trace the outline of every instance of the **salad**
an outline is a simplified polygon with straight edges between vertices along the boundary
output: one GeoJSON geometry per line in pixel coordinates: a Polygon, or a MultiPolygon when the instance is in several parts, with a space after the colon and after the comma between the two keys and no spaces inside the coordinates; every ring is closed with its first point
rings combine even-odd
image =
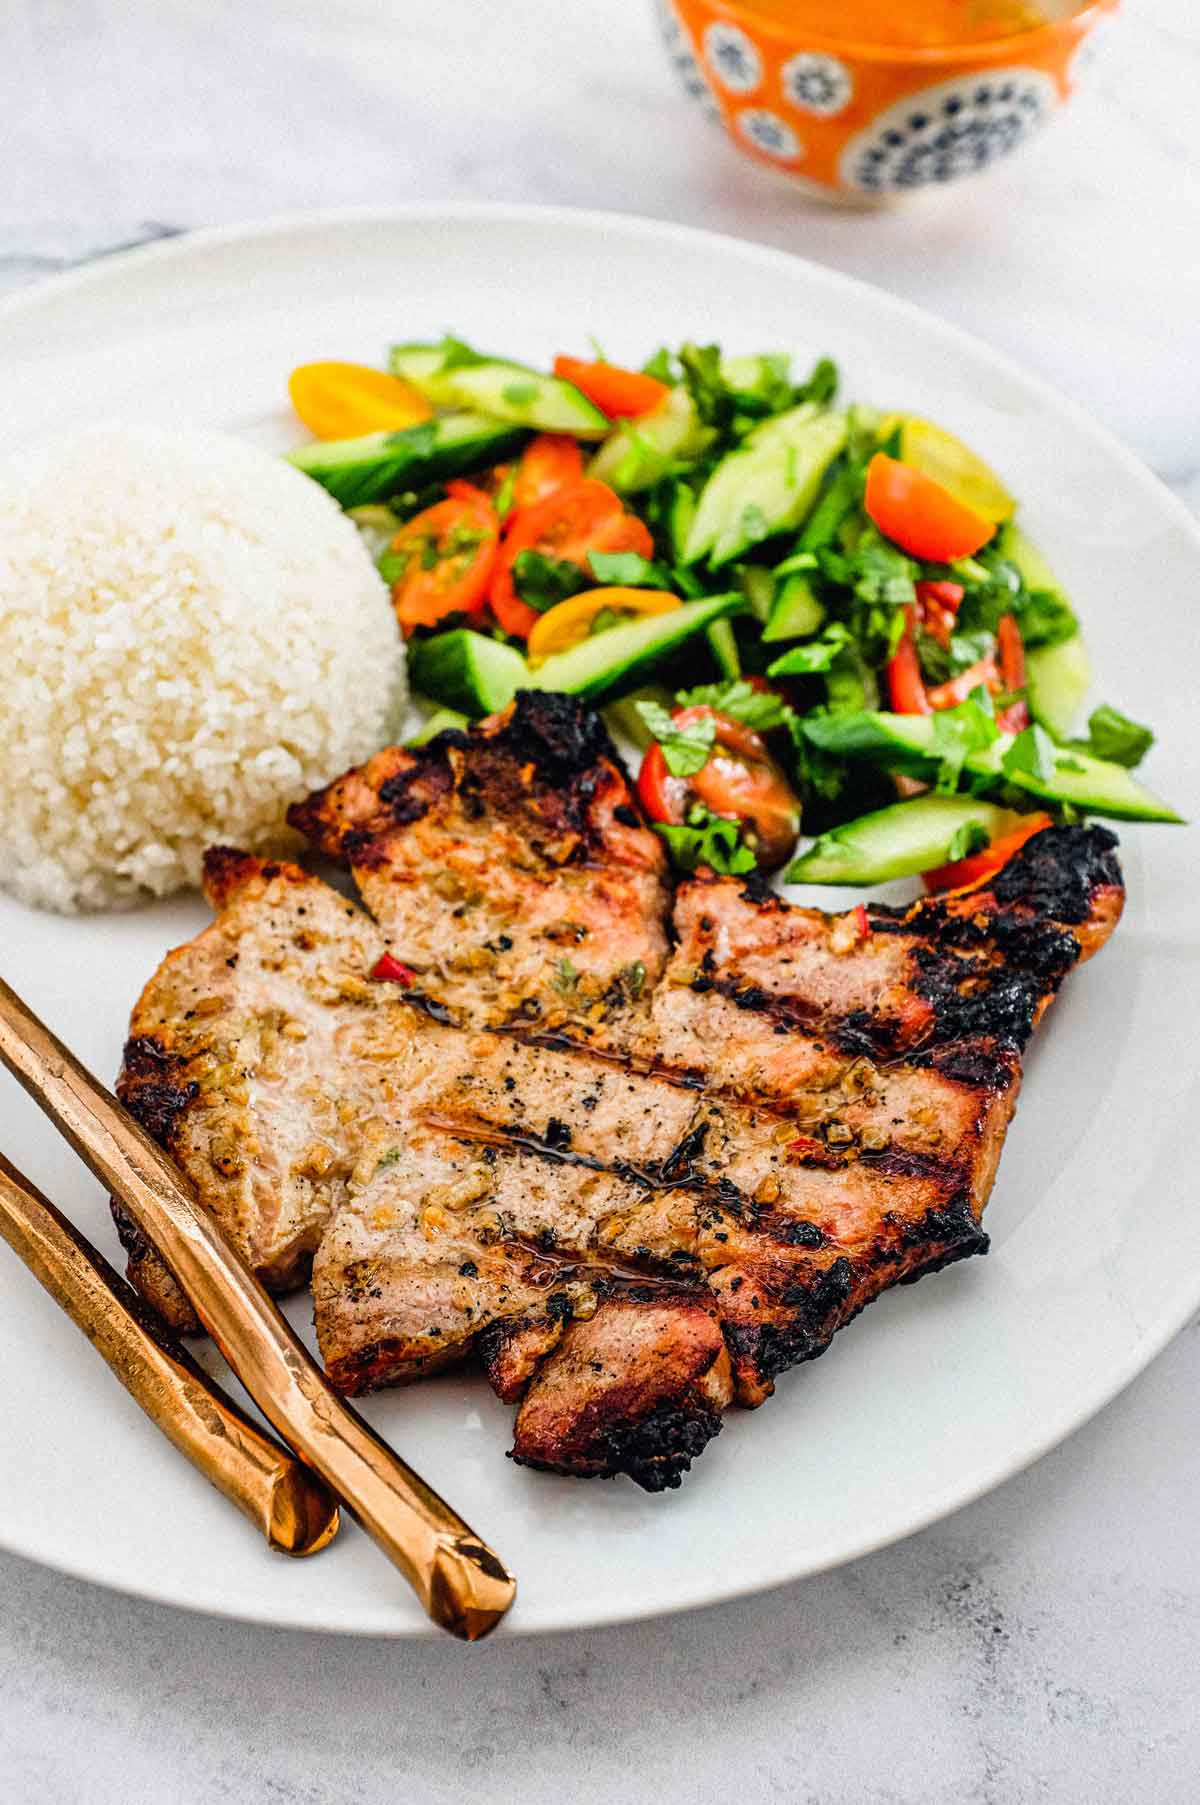
{"type": "Polygon", "coordinates": [[[1181,819],[1133,775],[1153,742],[1151,730],[1104,703],[1079,724],[1092,674],[1076,614],[1049,567],[1016,523],[1017,503],[994,471],[954,435],[929,420],[838,400],[839,372],[827,357],[799,376],[783,354],[726,357],[715,344],[659,349],[640,370],[563,354],[548,374],[447,339],[393,346],[388,372],[345,363],[306,364],[290,376],[291,402],[314,437],[291,460],[332,494],[368,535],[408,642],[410,678],[428,716],[415,741],[504,707],[519,688],[557,689],[602,702],[615,733],[639,751],[638,796],[680,870],[781,871],[788,881],[859,885],[919,873],[936,889],[977,881],[1048,823],[1093,815],[1165,823],[1181,819]]]}

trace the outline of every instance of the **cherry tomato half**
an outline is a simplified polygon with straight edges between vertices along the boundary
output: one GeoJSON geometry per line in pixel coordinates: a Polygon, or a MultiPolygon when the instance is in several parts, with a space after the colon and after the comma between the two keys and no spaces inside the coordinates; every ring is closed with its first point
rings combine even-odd
{"type": "Polygon", "coordinates": [[[392,599],[397,618],[406,636],[417,626],[432,627],[448,614],[477,610],[485,596],[498,553],[499,523],[489,497],[465,484],[458,484],[456,493],[413,517],[401,527],[391,542],[390,553],[403,564],[392,583],[392,599]]]}
{"type": "Polygon", "coordinates": [[[648,558],[653,554],[653,540],[643,522],[625,512],[621,501],[611,488],[595,479],[585,479],[569,487],[555,491],[538,504],[515,512],[509,519],[487,597],[500,625],[513,636],[527,638],[539,615],[517,595],[512,569],[520,552],[531,549],[557,561],[574,563],[586,570],[589,552],[635,551],[648,558]]]}
{"type": "Polygon", "coordinates": [[[535,505],[562,488],[574,485],[583,479],[584,469],[582,451],[577,441],[566,435],[544,433],[536,436],[524,450],[517,469],[513,491],[513,508],[522,509],[535,505]]]}
{"type": "Polygon", "coordinates": [[[868,467],[864,501],[866,511],[879,530],[915,558],[947,563],[974,554],[995,534],[995,524],[962,504],[930,476],[879,451],[872,458],[868,467]]]}
{"type": "Polygon", "coordinates": [[[668,385],[651,376],[600,360],[588,361],[560,355],[554,361],[554,375],[571,383],[610,418],[637,417],[650,412],[662,402],[670,392],[668,385]]]}
{"type": "Polygon", "coordinates": [[[673,711],[672,719],[681,727],[710,716],[716,723],[716,739],[706,765],[685,779],[671,775],[661,746],[656,742],[647,749],[636,782],[641,803],[651,821],[682,824],[690,803],[699,802],[713,814],[744,823],[744,836],[762,870],[773,870],[784,864],[794,850],[800,826],[800,804],[759,733],[705,705],[673,711]]]}

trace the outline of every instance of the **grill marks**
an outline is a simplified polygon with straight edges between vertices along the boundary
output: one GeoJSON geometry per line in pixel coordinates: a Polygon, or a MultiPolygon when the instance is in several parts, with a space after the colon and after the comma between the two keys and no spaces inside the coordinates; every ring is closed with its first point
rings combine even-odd
{"type": "MultiPolygon", "coordinates": [[[[785,1367],[823,1352],[834,1332],[883,1289],[987,1247],[979,1223],[1019,1084],[1021,1047],[1069,966],[1104,941],[1122,899],[1110,835],[1075,829],[1038,836],[992,888],[895,911],[825,917],[733,879],[693,880],[676,892],[669,948],[661,848],[638,818],[602,727],[566,697],[523,697],[508,716],[414,752],[387,751],[292,812],[321,848],[350,862],[374,920],[298,869],[223,851],[210,857],[209,888],[222,918],[165,962],[137,1009],[121,1094],[157,1131],[269,1284],[294,1283],[311,1257],[318,1334],[331,1379],[347,1393],[426,1374],[477,1350],[500,1397],[519,1403],[514,1458],[577,1474],[628,1473],[652,1491],[676,1484],[731,1402],[761,1403],[785,1367]],[[363,979],[385,946],[419,975],[416,991],[363,979]]],[[[172,1282],[151,1251],[134,1259],[139,1284],[169,1301],[172,1282]]]]}

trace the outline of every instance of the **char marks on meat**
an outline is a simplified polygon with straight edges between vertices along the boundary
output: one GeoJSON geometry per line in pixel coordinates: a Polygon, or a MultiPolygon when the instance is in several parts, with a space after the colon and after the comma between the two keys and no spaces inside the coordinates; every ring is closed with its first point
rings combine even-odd
{"type": "MultiPolygon", "coordinates": [[[[1124,900],[1112,836],[1101,828],[1047,828],[991,881],[897,911],[877,905],[835,916],[796,907],[741,879],[697,876],[670,893],[659,840],[643,823],[599,718],[569,697],[523,694],[504,715],[416,750],[389,749],[292,810],[292,823],[353,872],[366,910],[295,865],[215,849],[206,862],[214,925],[165,960],[135,1008],[119,1094],[186,1172],[249,1263],[277,1291],[312,1276],[319,1344],[332,1382],[347,1395],[422,1376],[475,1353],[500,1397],[517,1405],[513,1458],[579,1476],[627,1473],[650,1491],[676,1486],[731,1404],[760,1404],[784,1369],[824,1352],[836,1330],[883,1290],[987,1248],[981,1220],[1017,1092],[1024,1044],[1069,970],[1104,944],[1124,900]],[[403,981],[371,977],[386,951],[403,981]]],[[[156,1254],[118,1217],[135,1283],[177,1327],[193,1327],[186,1302],[156,1254]]]]}

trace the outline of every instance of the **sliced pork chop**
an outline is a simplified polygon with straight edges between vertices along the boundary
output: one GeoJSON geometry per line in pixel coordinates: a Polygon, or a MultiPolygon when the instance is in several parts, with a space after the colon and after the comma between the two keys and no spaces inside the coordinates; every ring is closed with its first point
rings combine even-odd
{"type": "Polygon", "coordinates": [[[658,980],[667,954],[665,923],[669,899],[663,845],[638,814],[621,764],[599,716],[567,696],[523,692],[509,710],[468,733],[445,732],[420,749],[389,749],[289,811],[289,818],[324,854],[350,866],[364,900],[397,958],[416,974],[416,988],[436,1005],[439,1017],[469,1027],[532,1026],[599,1046],[621,1041],[621,1024],[658,980]]]}
{"type": "MultiPolygon", "coordinates": [[[[422,1375],[477,1351],[499,1395],[519,1404],[514,1455],[528,1464],[583,1474],[629,1473],[650,1490],[676,1484],[730,1402],[761,1403],[784,1368],[823,1351],[836,1329],[885,1288],[987,1247],[981,1219],[1019,1082],[1021,1048],[1067,971],[1112,932],[1122,901],[1111,836],[1098,829],[1047,830],[990,884],[895,911],[876,906],[835,916],[795,908],[739,879],[695,879],[676,893],[670,953],[659,848],[636,814],[605,737],[568,698],[525,698],[505,717],[416,753],[384,753],[295,812],[323,848],[349,860],[383,932],[344,898],[293,867],[216,854],[208,878],[219,922],[168,960],[138,1005],[122,1094],[163,1139],[268,1283],[300,1276],[319,1238],[313,1277],[319,1343],[333,1382],[348,1393],[422,1375]],[[370,979],[384,942],[407,969],[400,984],[370,979]],[[580,955],[565,985],[560,963],[567,925],[580,955]]],[[[169,1275],[135,1247],[135,1277],[169,1304],[169,1275]]]]}

